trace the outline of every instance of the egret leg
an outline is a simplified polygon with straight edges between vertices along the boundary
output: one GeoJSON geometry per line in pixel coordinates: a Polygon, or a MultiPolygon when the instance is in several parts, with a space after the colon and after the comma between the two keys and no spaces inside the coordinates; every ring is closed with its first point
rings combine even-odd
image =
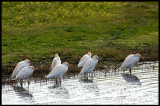
{"type": "Polygon", "coordinates": [[[83,77],[83,74],[80,74],[80,79],[84,78],[83,77]]]}
{"type": "Polygon", "coordinates": [[[125,70],[123,68],[123,73],[125,73],[125,70]]]}
{"type": "Polygon", "coordinates": [[[56,86],[57,84],[57,77],[56,79],[56,86]]]}
{"type": "Polygon", "coordinates": [[[93,72],[91,72],[91,78],[93,78],[93,72]]]}
{"type": "Polygon", "coordinates": [[[130,73],[131,75],[131,68],[129,68],[130,73]]]}
{"type": "Polygon", "coordinates": [[[30,78],[28,78],[27,83],[28,81],[28,87],[30,84],[30,78]]]}
{"type": "Polygon", "coordinates": [[[61,77],[59,77],[60,83],[60,87],[61,85],[61,77]]]}
{"type": "Polygon", "coordinates": [[[86,73],[86,78],[88,81],[88,73],[86,73]]]}
{"type": "Polygon", "coordinates": [[[27,81],[28,83],[28,91],[29,91],[30,79],[29,77],[27,81]]]}
{"type": "Polygon", "coordinates": [[[23,89],[23,80],[24,79],[20,80],[20,84],[23,89]]]}
{"type": "Polygon", "coordinates": [[[86,73],[84,73],[84,79],[86,79],[86,73]]]}

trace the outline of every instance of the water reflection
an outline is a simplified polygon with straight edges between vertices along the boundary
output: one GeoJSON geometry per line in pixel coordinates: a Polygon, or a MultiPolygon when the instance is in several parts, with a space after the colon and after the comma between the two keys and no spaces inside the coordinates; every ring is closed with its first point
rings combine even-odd
{"type": "Polygon", "coordinates": [[[23,98],[27,97],[32,98],[33,96],[29,91],[24,88],[20,86],[18,86],[12,85],[13,89],[14,90],[16,94],[19,94],[17,95],[23,98]]]}
{"type": "Polygon", "coordinates": [[[116,72],[116,73],[112,70],[100,70],[94,71],[94,76],[93,78],[89,77],[88,79],[84,79],[80,78],[79,73],[78,75],[72,74],[74,75],[69,75],[65,74],[66,76],[63,80],[62,86],[56,85],[55,84],[53,79],[45,80],[47,79],[39,78],[34,78],[30,81],[32,81],[28,91],[27,81],[26,84],[26,89],[22,88],[21,88],[19,83],[12,83],[6,79],[4,79],[5,83],[3,84],[2,85],[2,104],[55,104],[83,104],[81,105],[88,104],[158,104],[158,81],[159,83],[158,77],[159,73],[158,69],[159,67],[158,63],[154,64],[155,63],[146,63],[148,64],[144,64],[137,66],[135,66],[132,74],[123,73],[123,75],[121,71],[116,72]],[[134,84],[138,84],[138,86],[136,85],[131,85],[134,84]],[[126,84],[126,82],[128,83],[130,84],[126,84]],[[17,86],[12,86],[15,85],[17,86]]]}
{"type": "Polygon", "coordinates": [[[69,98],[69,91],[65,88],[61,86],[57,85],[52,86],[48,87],[49,92],[53,94],[52,96],[55,98],[56,97],[61,98],[65,98],[65,99],[69,98]]]}
{"type": "Polygon", "coordinates": [[[141,85],[141,83],[138,77],[132,74],[124,73],[121,74],[121,75],[126,82],[132,84],[141,85]]]}
{"type": "Polygon", "coordinates": [[[52,86],[47,87],[50,89],[52,89],[57,88],[62,86],[60,85],[56,84],[52,86]]]}
{"type": "Polygon", "coordinates": [[[88,79],[80,78],[79,81],[85,83],[93,83],[93,79],[88,79]]]}
{"type": "Polygon", "coordinates": [[[99,90],[98,85],[92,80],[94,79],[84,79],[80,78],[79,80],[81,83],[81,85],[84,90],[84,92],[88,92],[86,93],[90,92],[88,93],[93,93],[96,95],[94,96],[99,96],[99,90]]]}

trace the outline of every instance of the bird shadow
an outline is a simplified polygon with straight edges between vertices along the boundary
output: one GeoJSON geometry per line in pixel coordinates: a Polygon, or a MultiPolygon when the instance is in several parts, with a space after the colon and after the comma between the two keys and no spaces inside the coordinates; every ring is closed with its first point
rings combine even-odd
{"type": "Polygon", "coordinates": [[[17,95],[18,93],[18,95],[23,98],[27,97],[32,98],[33,96],[29,91],[24,88],[20,86],[18,86],[12,85],[13,89],[17,95]]]}
{"type": "Polygon", "coordinates": [[[85,90],[83,91],[86,92],[92,93],[96,95],[97,96],[99,96],[99,90],[98,85],[92,80],[94,79],[82,79],[82,78],[78,80],[83,83],[81,83],[81,87],[85,90]],[[87,90],[88,91],[86,91],[86,90],[87,90]]]}
{"type": "Polygon", "coordinates": [[[51,89],[57,88],[62,86],[59,84],[55,84],[52,86],[47,87],[51,89]]]}
{"type": "Polygon", "coordinates": [[[79,81],[85,83],[94,83],[93,80],[94,79],[88,79],[80,78],[79,81]]]}
{"type": "Polygon", "coordinates": [[[138,77],[132,74],[125,73],[121,73],[121,75],[126,82],[132,85],[141,85],[141,83],[138,77]]]}
{"type": "Polygon", "coordinates": [[[57,85],[52,86],[48,87],[48,89],[51,94],[54,98],[63,98],[68,99],[69,97],[69,91],[64,87],[57,85]]]}

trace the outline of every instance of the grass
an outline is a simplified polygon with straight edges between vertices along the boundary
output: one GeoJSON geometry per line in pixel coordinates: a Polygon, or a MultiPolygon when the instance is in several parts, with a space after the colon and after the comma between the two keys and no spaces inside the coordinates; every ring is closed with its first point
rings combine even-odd
{"type": "Polygon", "coordinates": [[[6,74],[7,72],[11,72],[17,63],[27,58],[34,62],[34,67],[39,67],[43,64],[44,68],[40,70],[47,70],[51,64],[52,60],[48,60],[57,52],[61,58],[62,62],[66,61],[75,65],[76,66],[81,57],[89,51],[103,58],[102,63],[109,62],[122,62],[127,55],[133,53],[140,53],[144,57],[146,61],[151,60],[158,60],[158,2],[2,2],[2,68],[6,74]]]}

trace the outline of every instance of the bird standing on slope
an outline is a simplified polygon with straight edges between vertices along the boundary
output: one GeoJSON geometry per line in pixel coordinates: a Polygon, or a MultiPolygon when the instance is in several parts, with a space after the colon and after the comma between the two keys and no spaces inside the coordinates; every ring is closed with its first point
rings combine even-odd
{"type": "Polygon", "coordinates": [[[55,54],[55,56],[52,62],[51,69],[52,70],[55,66],[60,65],[61,65],[61,61],[59,56],[57,55],[59,54],[55,54]]]}
{"type": "Polygon", "coordinates": [[[17,74],[16,79],[19,80],[20,80],[21,87],[23,87],[23,79],[27,79],[28,77],[28,86],[30,83],[29,78],[32,74],[34,69],[38,69],[39,68],[35,68],[32,66],[29,66],[25,67],[17,74]]]}
{"type": "Polygon", "coordinates": [[[12,76],[11,74],[11,79],[14,80],[19,72],[25,67],[30,65],[30,63],[33,63],[29,61],[31,60],[27,59],[26,60],[19,62],[13,71],[12,76]]]}
{"type": "Polygon", "coordinates": [[[59,78],[60,82],[61,85],[61,79],[62,75],[68,71],[68,66],[71,66],[73,64],[70,64],[67,62],[62,63],[64,64],[58,65],[52,69],[52,71],[45,77],[48,78],[56,78],[56,85],[57,83],[57,78],[59,78]]]}
{"type": "Polygon", "coordinates": [[[138,63],[140,58],[143,59],[144,59],[140,54],[136,53],[137,54],[131,54],[127,56],[121,66],[121,69],[128,68],[129,68],[130,74],[131,72],[131,70],[134,65],[138,63]]]}
{"type": "Polygon", "coordinates": [[[80,74],[84,74],[85,75],[86,73],[87,77],[88,79],[88,73],[91,73],[94,69],[96,65],[97,64],[99,59],[103,59],[101,58],[100,58],[96,55],[93,56],[93,57],[87,60],[85,64],[84,64],[82,69],[81,70],[80,74]]]}
{"type": "Polygon", "coordinates": [[[92,56],[91,52],[88,52],[88,54],[85,54],[80,60],[78,64],[78,67],[82,67],[84,65],[88,59],[91,59],[91,54],[92,56]]]}

